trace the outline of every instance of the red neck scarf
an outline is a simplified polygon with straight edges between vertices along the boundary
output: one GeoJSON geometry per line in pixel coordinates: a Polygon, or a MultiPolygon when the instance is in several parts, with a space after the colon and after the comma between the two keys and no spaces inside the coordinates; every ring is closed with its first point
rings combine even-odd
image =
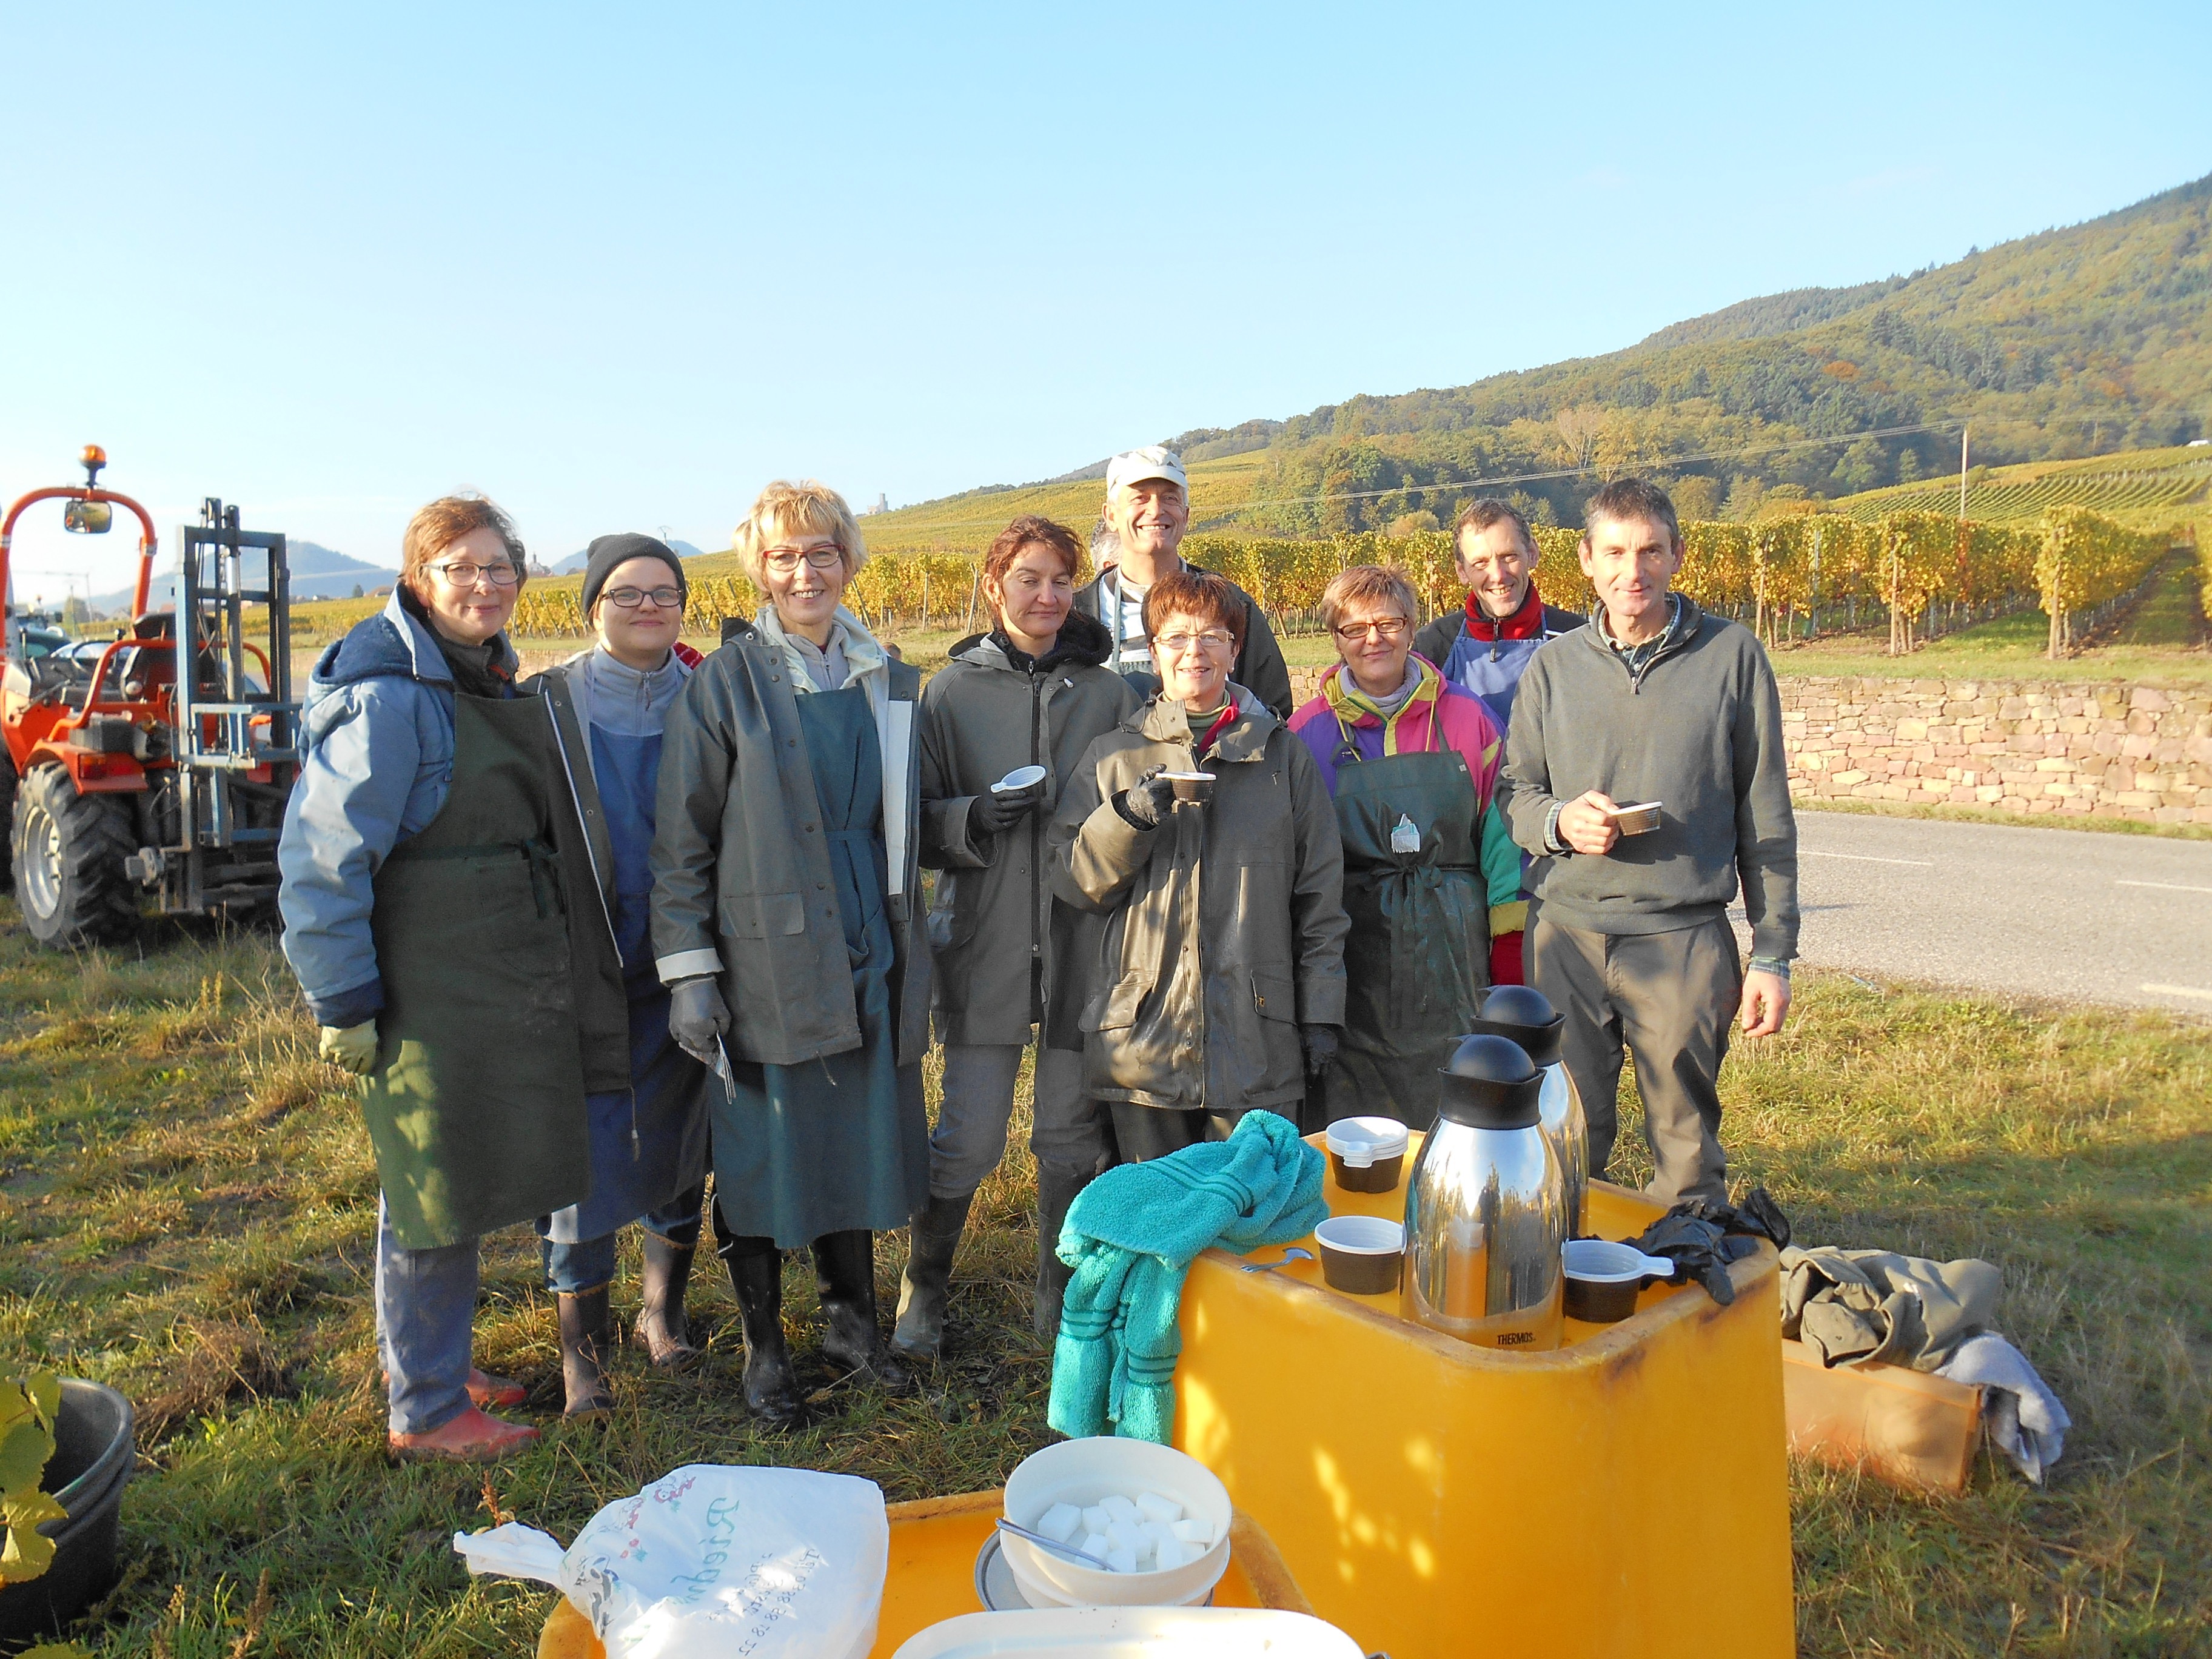
{"type": "Polygon", "coordinates": [[[1544,607],[1532,576],[1524,599],[1516,611],[1503,619],[1493,619],[1483,610],[1478,595],[1470,591],[1466,600],[1467,630],[1472,636],[1482,641],[1540,637],[1544,624],[1544,607]]]}

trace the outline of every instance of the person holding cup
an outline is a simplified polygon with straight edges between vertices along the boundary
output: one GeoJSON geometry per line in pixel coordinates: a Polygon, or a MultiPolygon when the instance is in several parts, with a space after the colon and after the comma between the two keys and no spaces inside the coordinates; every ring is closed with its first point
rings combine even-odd
{"type": "Polygon", "coordinates": [[[1162,574],[1146,592],[1143,621],[1162,688],[1091,746],[1068,786],[1050,830],[1055,892],[1072,908],[1103,918],[1081,1014],[1086,1093],[1109,1104],[1121,1157],[1136,1162],[1226,1135],[1245,1111],[1263,1107],[1297,1118],[1312,1082],[1334,1059],[1346,1009],[1343,852],[1326,785],[1309,749],[1229,674],[1242,644],[1243,597],[1232,585],[1208,573],[1182,570],[1162,574]]]}
{"type": "Polygon", "coordinates": [[[1717,1080],[1734,1020],[1753,1039],[1778,1032],[1787,1014],[1798,929],[1797,850],[1777,679],[1753,632],[1668,588],[1684,558],[1675,509],[1664,491],[1644,479],[1607,483],[1588,503],[1578,559],[1599,599],[1589,625],[1547,642],[1535,653],[1516,696],[1499,795],[1517,842],[1535,859],[1528,980],[1566,1017],[1562,1052],[1588,1116],[1590,1176],[1602,1177],[1617,1133],[1616,1103],[1625,1044],[1633,1057],[1656,1170],[1648,1193],[1662,1204],[1728,1196],[1717,1080]],[[1742,962],[1727,909],[1740,892],[1752,935],[1748,963],[1742,962]]]}
{"type": "Polygon", "coordinates": [[[921,864],[939,870],[929,923],[937,965],[935,1022],[945,1051],[942,1103],[932,1139],[929,1201],[915,1214],[893,1345],[908,1356],[934,1359],[940,1347],[952,1261],[976,1188],[1002,1157],[1024,1049],[1036,1037],[1030,1146],[1036,1158],[1039,1255],[1033,1319],[1041,1337],[1054,1334],[1068,1271],[1052,1249],[1073,1198],[1111,1158],[1103,1115],[1082,1088],[1081,1035],[1066,1018],[1055,1041],[1050,1010],[1082,1002],[1073,915],[1053,899],[1044,827],[1091,743],[1141,703],[1141,694],[1105,665],[1112,643],[1104,626],[1072,606],[1082,547],[1072,530],[1032,514],[1015,518],[985,552],[979,581],[994,626],[955,645],[921,696],[921,864]]]}
{"type": "Polygon", "coordinates": [[[1290,724],[1309,749],[1332,798],[1345,852],[1345,903],[1352,925],[1346,945],[1347,1012],[1342,1052],[1323,1079],[1316,1129],[1340,1118],[1376,1113],[1425,1127],[1436,1113],[1437,1075],[1474,1020],[1488,978],[1494,920],[1516,928],[1521,919],[1522,856],[1492,799],[1503,740],[1481,702],[1412,649],[1419,598],[1403,571],[1371,565],[1351,567],[1330,581],[1319,608],[1340,657],[1290,724]]]}

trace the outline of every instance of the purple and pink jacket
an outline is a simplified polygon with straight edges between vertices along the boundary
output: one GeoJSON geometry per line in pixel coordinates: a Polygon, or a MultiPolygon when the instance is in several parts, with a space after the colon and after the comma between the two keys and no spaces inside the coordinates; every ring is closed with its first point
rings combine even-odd
{"type": "Polygon", "coordinates": [[[1288,724],[1313,754],[1333,799],[1335,792],[1338,749],[1347,737],[1362,760],[1449,748],[1461,753],[1474,781],[1480,830],[1479,855],[1490,906],[1490,928],[1493,939],[1524,929],[1528,908],[1522,892],[1522,859],[1495,803],[1495,787],[1503,753],[1503,739],[1480,698],[1443,680],[1433,665],[1417,656],[1414,659],[1425,668],[1424,684],[1388,722],[1372,711],[1355,709],[1332,695],[1334,682],[1346,672],[1341,664],[1327,671],[1318,695],[1297,709],[1288,724]]]}

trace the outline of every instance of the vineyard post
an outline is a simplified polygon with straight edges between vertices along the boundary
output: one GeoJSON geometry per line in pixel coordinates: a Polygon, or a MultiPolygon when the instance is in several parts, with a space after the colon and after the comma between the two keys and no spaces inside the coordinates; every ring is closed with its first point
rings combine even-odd
{"type": "Polygon", "coordinates": [[[1960,504],[1958,516],[1962,522],[1967,518],[1968,462],[1970,426],[1962,425],[1961,436],[1961,452],[1960,481],[1960,504]]]}
{"type": "Polygon", "coordinates": [[[1821,562],[1825,527],[1816,520],[1814,524],[1808,605],[1808,641],[1818,637],[1821,562]]]}
{"type": "Polygon", "coordinates": [[[925,558],[922,568],[921,586],[921,626],[923,630],[927,630],[930,621],[930,591],[928,566],[925,558]]]}

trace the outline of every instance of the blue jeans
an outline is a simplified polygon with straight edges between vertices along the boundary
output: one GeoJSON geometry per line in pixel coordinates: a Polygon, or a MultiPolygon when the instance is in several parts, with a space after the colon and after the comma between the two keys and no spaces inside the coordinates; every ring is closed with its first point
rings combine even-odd
{"type": "MultiPolygon", "coordinates": [[[[577,1294],[610,1285],[616,1277],[617,1233],[610,1233],[597,1238],[564,1243],[542,1239],[541,1245],[548,1288],[558,1294],[577,1294]]],[[[701,1232],[704,1182],[639,1218],[645,1229],[681,1249],[695,1246],[701,1232]]]]}
{"type": "Polygon", "coordinates": [[[394,1433],[422,1433],[441,1426],[468,1407],[467,1380],[471,1365],[471,1335],[479,1271],[479,1241],[475,1238],[427,1249],[404,1249],[393,1238],[380,1196],[376,1252],[374,1299],[379,1349],[389,1386],[388,1425],[394,1433]]]}

